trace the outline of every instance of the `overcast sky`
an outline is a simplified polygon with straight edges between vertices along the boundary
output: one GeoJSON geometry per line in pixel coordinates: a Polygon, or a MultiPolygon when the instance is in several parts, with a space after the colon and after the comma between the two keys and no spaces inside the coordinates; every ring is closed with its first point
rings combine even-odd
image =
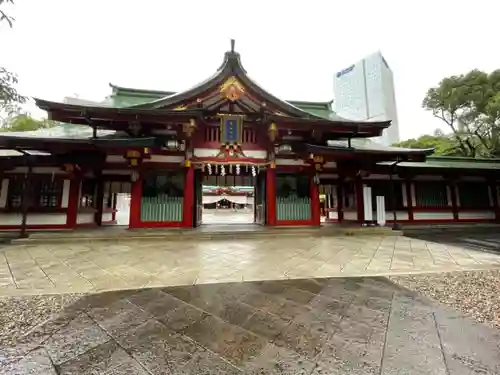
{"type": "Polygon", "coordinates": [[[461,1],[439,0],[402,1],[380,0],[237,1],[201,0],[16,0],[16,6],[6,8],[17,18],[13,29],[0,27],[0,64],[18,73],[22,94],[57,101],[75,94],[84,99],[100,100],[110,93],[108,83],[131,87],[178,91],[189,88],[213,74],[220,64],[224,53],[230,47],[229,38],[236,38],[236,48],[249,75],[270,92],[288,100],[329,100],[333,98],[333,74],[376,50],[380,49],[394,72],[401,139],[431,132],[442,124],[421,108],[421,102],[427,90],[445,76],[463,73],[474,68],[490,71],[500,67],[500,49],[496,47],[500,2],[492,0],[461,1]]]}

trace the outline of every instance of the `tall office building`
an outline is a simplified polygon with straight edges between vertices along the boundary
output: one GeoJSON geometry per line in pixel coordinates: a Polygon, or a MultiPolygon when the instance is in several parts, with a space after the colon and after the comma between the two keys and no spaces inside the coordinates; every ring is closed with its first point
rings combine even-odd
{"type": "Polygon", "coordinates": [[[334,107],[337,114],[343,117],[354,120],[367,120],[371,121],[388,120],[392,121],[391,126],[385,130],[382,136],[374,139],[375,141],[388,145],[395,143],[399,141],[399,130],[394,86],[393,73],[380,51],[371,55],[343,70],[337,73],[334,78],[334,92],[335,96],[334,107]]]}

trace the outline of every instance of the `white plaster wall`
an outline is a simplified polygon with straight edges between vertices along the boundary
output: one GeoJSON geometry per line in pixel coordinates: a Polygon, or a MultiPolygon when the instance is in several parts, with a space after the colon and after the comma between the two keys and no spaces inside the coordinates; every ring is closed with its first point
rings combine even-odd
{"type": "MultiPolygon", "coordinates": [[[[195,148],[193,151],[194,156],[199,157],[214,157],[221,151],[218,149],[211,149],[199,148],[195,148]]],[[[246,157],[250,158],[254,158],[265,159],[267,156],[267,151],[263,150],[243,150],[246,157]]]]}
{"type": "Polygon", "coordinates": [[[408,205],[407,189],[407,185],[406,183],[402,183],[401,185],[402,193],[402,201],[403,207],[407,207],[408,205]]]}
{"type": "Polygon", "coordinates": [[[5,208],[7,204],[8,193],[9,181],[11,180],[7,179],[3,179],[1,184],[0,197],[0,208],[5,208]]]}
{"type": "Polygon", "coordinates": [[[277,165],[281,165],[300,166],[306,166],[306,163],[301,159],[297,159],[279,158],[275,160],[276,164],[277,165]]]}
{"type": "Polygon", "coordinates": [[[333,220],[338,220],[338,214],[337,210],[333,210],[335,211],[330,211],[326,214],[328,214],[328,219],[333,220]]]}
{"type": "Polygon", "coordinates": [[[414,220],[437,220],[435,221],[442,220],[453,220],[453,213],[451,210],[448,212],[414,212],[414,220]]]}
{"type": "Polygon", "coordinates": [[[102,215],[102,221],[103,223],[108,222],[112,220],[113,220],[112,217],[112,213],[108,212],[104,212],[102,215]]]}
{"type": "MultiPolygon", "coordinates": [[[[44,214],[40,213],[28,213],[27,220],[27,225],[66,225],[66,213],[48,213],[44,214]]],[[[20,226],[22,222],[22,213],[2,213],[0,216],[0,226],[20,226]]]]}
{"type": "MultiPolygon", "coordinates": [[[[396,220],[399,221],[399,220],[404,221],[409,220],[409,217],[408,212],[404,211],[396,211],[396,220]]],[[[387,211],[386,209],[385,213],[386,221],[392,221],[393,219],[393,211],[387,211]]],[[[376,212],[375,210],[373,214],[375,218],[376,216],[376,212]]]]}
{"type": "Polygon", "coordinates": [[[352,220],[356,221],[358,219],[356,211],[344,211],[344,220],[352,220]]]}
{"type": "Polygon", "coordinates": [[[153,163],[157,162],[164,163],[180,163],[184,161],[186,159],[182,156],[178,155],[151,155],[150,159],[144,159],[144,163],[153,163]]]}
{"type": "Polygon", "coordinates": [[[336,169],[337,167],[337,163],[335,162],[327,162],[323,165],[323,169],[336,169]]]}
{"type": "Polygon", "coordinates": [[[494,220],[495,218],[495,212],[492,210],[489,210],[485,211],[465,211],[459,212],[458,217],[459,215],[459,220],[481,219],[486,220],[494,220]]]}
{"type": "Polygon", "coordinates": [[[61,200],[61,208],[67,208],[69,203],[70,184],[71,182],[70,180],[66,179],[63,183],[63,190],[61,200]]]}
{"type": "Polygon", "coordinates": [[[106,158],[106,162],[109,163],[125,163],[127,160],[121,155],[107,155],[106,158]]]}
{"type": "MultiPolygon", "coordinates": [[[[79,212],[77,215],[77,219],[76,223],[79,224],[94,224],[95,222],[94,217],[94,213],[92,212],[79,212]]],[[[112,220],[112,213],[110,212],[104,212],[102,215],[102,221],[103,223],[108,222],[112,220]]]]}
{"type": "Polygon", "coordinates": [[[94,223],[94,213],[92,212],[78,212],[76,222],[78,224],[89,224],[94,223]]]}

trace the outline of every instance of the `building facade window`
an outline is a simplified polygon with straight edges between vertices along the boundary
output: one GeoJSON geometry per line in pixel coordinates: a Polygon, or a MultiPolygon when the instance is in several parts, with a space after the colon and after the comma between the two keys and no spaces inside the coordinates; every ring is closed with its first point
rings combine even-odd
{"type": "MultiPolygon", "coordinates": [[[[28,201],[27,204],[29,209],[39,209],[43,210],[50,209],[55,209],[60,208],[63,191],[63,180],[59,178],[55,178],[51,176],[36,175],[30,178],[27,197],[28,201]]],[[[24,175],[14,176],[10,179],[7,203],[7,208],[13,210],[20,210],[22,207],[22,203],[24,187],[24,175]]]]}

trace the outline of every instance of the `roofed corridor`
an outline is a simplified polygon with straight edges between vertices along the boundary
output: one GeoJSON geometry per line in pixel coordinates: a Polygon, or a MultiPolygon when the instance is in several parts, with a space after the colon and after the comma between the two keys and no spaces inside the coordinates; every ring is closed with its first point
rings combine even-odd
{"type": "Polygon", "coordinates": [[[100,242],[87,239],[72,242],[49,244],[16,244],[5,246],[0,255],[0,296],[73,292],[79,293],[150,287],[248,281],[405,274],[413,273],[500,268],[500,254],[475,250],[456,244],[446,244],[421,239],[398,236],[280,237],[275,239],[269,236],[264,238],[202,241],[170,241],[166,238],[142,241],[129,239],[123,241],[113,240],[100,242]]]}

